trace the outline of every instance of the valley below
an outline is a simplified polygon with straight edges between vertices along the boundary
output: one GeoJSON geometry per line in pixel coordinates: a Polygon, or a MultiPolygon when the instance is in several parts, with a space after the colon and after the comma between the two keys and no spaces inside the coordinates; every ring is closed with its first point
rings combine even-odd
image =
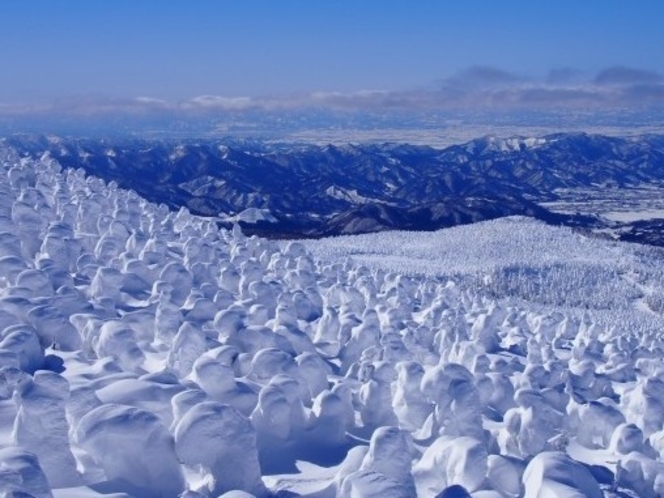
{"type": "Polygon", "coordinates": [[[664,214],[660,193],[664,184],[664,139],[659,135],[621,137],[562,132],[541,137],[498,138],[489,136],[442,148],[391,143],[370,143],[321,146],[307,143],[264,142],[248,139],[141,139],[137,138],[71,139],[56,136],[18,135],[0,139],[23,155],[39,159],[45,154],[68,168],[75,168],[133,190],[152,202],[162,203],[175,210],[185,207],[195,214],[210,217],[227,228],[238,222],[245,232],[272,238],[316,237],[390,230],[431,230],[516,215],[530,216],[553,225],[570,226],[622,240],[663,246],[661,227],[664,214]]]}

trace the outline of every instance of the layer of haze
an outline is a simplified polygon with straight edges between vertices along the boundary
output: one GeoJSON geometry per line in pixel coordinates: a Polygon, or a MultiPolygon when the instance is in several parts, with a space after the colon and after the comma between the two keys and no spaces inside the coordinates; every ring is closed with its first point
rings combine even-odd
{"type": "Polygon", "coordinates": [[[0,68],[0,104],[7,106],[49,102],[64,97],[99,95],[115,98],[148,97],[174,101],[205,95],[262,97],[317,92],[356,92],[365,90],[404,91],[430,88],[471,67],[500,68],[482,78],[537,78],[542,81],[569,81],[582,75],[589,81],[598,78],[606,67],[638,68],[637,77],[659,81],[664,65],[660,50],[664,45],[664,1],[631,2],[614,0],[593,1],[561,0],[554,2],[476,0],[368,1],[349,0],[329,1],[157,1],[116,0],[112,2],[24,0],[0,2],[0,68]]]}

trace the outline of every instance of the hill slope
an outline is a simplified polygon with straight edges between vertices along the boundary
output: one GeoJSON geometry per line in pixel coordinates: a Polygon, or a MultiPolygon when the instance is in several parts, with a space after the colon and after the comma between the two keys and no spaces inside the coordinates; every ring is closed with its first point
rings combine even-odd
{"type": "Polygon", "coordinates": [[[132,192],[72,169],[63,172],[56,160],[22,158],[12,149],[0,148],[0,421],[0,495],[61,496],[220,497],[243,493],[260,498],[275,496],[460,496],[656,497],[662,496],[664,440],[662,337],[662,251],[656,248],[587,238],[574,231],[523,218],[510,218],[428,233],[390,232],[304,242],[277,242],[221,229],[211,220],[151,203],[132,192]]]}

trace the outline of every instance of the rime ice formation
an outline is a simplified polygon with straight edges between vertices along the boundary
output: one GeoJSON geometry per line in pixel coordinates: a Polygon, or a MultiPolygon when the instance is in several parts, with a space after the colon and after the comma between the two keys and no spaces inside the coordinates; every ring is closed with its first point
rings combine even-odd
{"type": "Polygon", "coordinates": [[[32,496],[36,498],[52,498],[50,485],[40,466],[38,458],[34,455],[20,448],[12,447],[0,449],[0,462],[2,462],[2,467],[0,467],[0,491],[5,496],[32,496]]]}
{"type": "Polygon", "coordinates": [[[664,496],[664,374],[661,307],[662,255],[658,250],[597,240],[518,217],[428,234],[385,233],[375,236],[281,243],[218,229],[214,221],[148,203],[135,194],[74,170],[63,171],[49,156],[34,160],[0,147],[0,421],[0,492],[12,496],[96,496],[100,493],[144,497],[266,497],[286,493],[323,498],[433,496],[487,498],[563,496],[664,496]]]}
{"type": "Polygon", "coordinates": [[[69,396],[69,384],[64,378],[55,373],[40,369],[31,379],[26,377],[15,390],[14,399],[18,407],[12,434],[12,442],[18,446],[35,454],[39,459],[40,464],[50,484],[55,487],[66,487],[78,484],[80,479],[76,469],[76,462],[70,448],[69,427],[66,417],[65,409],[69,396]]]}
{"type": "Polygon", "coordinates": [[[561,452],[544,452],[535,456],[530,462],[524,471],[523,480],[525,489],[524,498],[534,498],[544,496],[554,496],[562,498],[581,496],[589,498],[602,498],[603,494],[599,486],[594,480],[588,469],[561,452]]]}
{"type": "Polygon", "coordinates": [[[238,489],[252,493],[256,497],[267,496],[267,490],[261,480],[261,475],[256,446],[256,433],[250,421],[229,405],[212,402],[204,402],[195,405],[181,418],[174,430],[175,440],[175,449],[181,462],[188,466],[197,467],[205,474],[203,488],[197,491],[215,496],[238,489]]]}
{"type": "Polygon", "coordinates": [[[432,443],[423,454],[421,459],[415,466],[413,471],[418,487],[418,494],[422,496],[429,496],[437,494],[443,489],[456,485],[461,486],[468,492],[474,492],[481,488],[488,473],[487,452],[486,446],[476,439],[465,436],[458,437],[442,436],[432,443]]]}
{"type": "Polygon", "coordinates": [[[88,413],[78,422],[75,440],[101,469],[109,480],[117,482],[118,489],[148,497],[177,496],[185,487],[179,460],[176,456],[173,437],[155,414],[146,411],[124,405],[106,404],[96,408],[88,413]]]}

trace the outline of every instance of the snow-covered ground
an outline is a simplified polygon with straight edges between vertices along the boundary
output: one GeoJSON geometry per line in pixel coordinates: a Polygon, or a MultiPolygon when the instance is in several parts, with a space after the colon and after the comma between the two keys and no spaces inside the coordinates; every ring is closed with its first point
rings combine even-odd
{"type": "MultiPolygon", "coordinates": [[[[453,119],[442,125],[428,122],[425,126],[391,128],[383,126],[372,129],[355,129],[349,126],[337,127],[328,127],[311,130],[289,132],[274,141],[298,142],[322,145],[333,144],[344,145],[350,143],[373,143],[396,142],[428,146],[442,149],[449,146],[469,141],[481,136],[494,135],[502,137],[523,136],[533,136],[537,137],[558,132],[561,128],[560,118],[556,118],[555,125],[531,126],[503,124],[493,122],[489,124],[473,124],[453,119]]],[[[647,134],[663,134],[664,128],[660,125],[647,125],[641,126],[631,123],[627,126],[608,125],[602,126],[596,125],[590,126],[571,122],[561,127],[570,132],[581,132],[599,134],[609,136],[633,136],[647,134]]],[[[228,135],[226,130],[220,130],[222,136],[228,135]]]]}
{"type": "Polygon", "coordinates": [[[565,227],[554,227],[526,217],[511,217],[431,232],[394,231],[386,233],[344,236],[302,242],[315,257],[330,263],[352,262],[357,265],[442,282],[451,281],[464,290],[508,302],[523,300],[525,306],[538,309],[544,308],[577,316],[592,314],[594,320],[623,325],[640,332],[659,331],[663,325],[659,296],[664,295],[664,249],[618,242],[587,236],[565,227]],[[635,304],[646,302],[647,314],[632,313],[635,304]]]}
{"type": "Polygon", "coordinates": [[[519,217],[429,233],[390,233],[283,244],[218,229],[213,221],[147,203],[136,195],[72,170],[62,172],[54,160],[21,158],[7,149],[0,151],[0,495],[46,497],[258,497],[279,496],[535,498],[625,496],[660,497],[664,494],[664,345],[661,334],[664,305],[662,253],[658,249],[594,239],[519,217]]]}
{"type": "Polygon", "coordinates": [[[658,183],[651,183],[618,188],[613,188],[603,185],[599,185],[592,188],[580,188],[558,189],[554,192],[559,200],[539,203],[543,207],[557,213],[574,214],[578,213],[597,217],[601,220],[600,227],[592,229],[597,233],[602,233],[617,238],[622,234],[629,231],[635,223],[645,221],[664,220],[664,186],[658,183]]]}
{"type": "Polygon", "coordinates": [[[612,221],[627,223],[643,220],[664,219],[664,209],[643,209],[645,210],[627,211],[610,211],[603,214],[604,217],[612,221]]]}

